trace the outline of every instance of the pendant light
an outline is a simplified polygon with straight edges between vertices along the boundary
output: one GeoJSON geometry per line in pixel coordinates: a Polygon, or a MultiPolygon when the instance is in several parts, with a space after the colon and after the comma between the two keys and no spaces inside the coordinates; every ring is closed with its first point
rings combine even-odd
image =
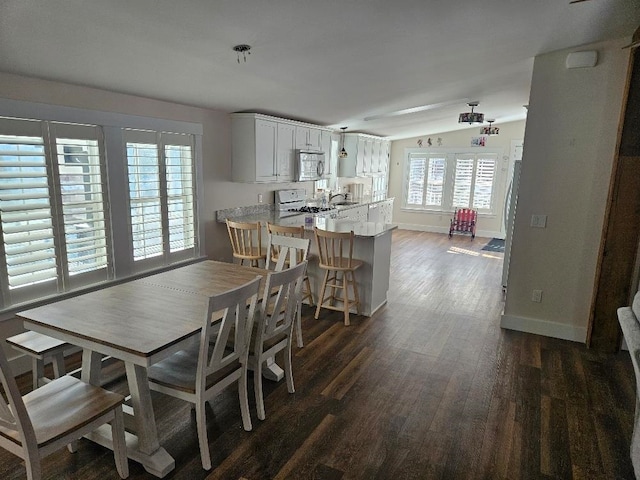
{"type": "Polygon", "coordinates": [[[499,128],[497,127],[492,127],[492,123],[495,122],[495,119],[486,119],[490,126],[486,127],[481,127],[480,132],[481,135],[486,135],[490,136],[499,134],[499,128]]]}
{"type": "Polygon", "coordinates": [[[345,134],[345,130],[349,127],[341,127],[342,133],[341,132],[342,142],[342,147],[339,153],[339,158],[343,159],[348,157],[348,154],[344,146],[345,144],[345,140],[344,136],[345,134]]]}
{"type": "Polygon", "coordinates": [[[471,124],[476,123],[482,123],[484,120],[484,114],[478,112],[474,112],[474,108],[478,106],[480,102],[474,101],[476,102],[469,102],[467,106],[471,107],[471,112],[468,112],[459,114],[459,123],[467,123],[471,124]]]}

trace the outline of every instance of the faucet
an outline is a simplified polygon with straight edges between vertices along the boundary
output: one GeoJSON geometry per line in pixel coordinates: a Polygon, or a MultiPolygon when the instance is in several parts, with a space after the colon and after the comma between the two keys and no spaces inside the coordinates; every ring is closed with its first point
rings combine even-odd
{"type": "Polygon", "coordinates": [[[347,197],[345,193],[335,193],[337,194],[330,195],[329,200],[329,204],[333,198],[340,196],[342,196],[346,202],[347,197]]]}

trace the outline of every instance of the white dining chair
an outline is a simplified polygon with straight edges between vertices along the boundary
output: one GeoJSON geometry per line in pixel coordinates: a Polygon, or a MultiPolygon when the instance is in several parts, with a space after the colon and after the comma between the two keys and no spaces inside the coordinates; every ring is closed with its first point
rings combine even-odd
{"type": "Polygon", "coordinates": [[[24,460],[28,480],[39,480],[42,476],[41,459],[68,445],[71,452],[75,451],[75,441],[106,423],[111,423],[113,446],[116,468],[121,478],[129,477],[122,406],[124,400],[123,396],[86,383],[71,376],[63,376],[46,383],[24,396],[21,396],[2,347],[0,345],[0,374],[6,398],[0,394],[0,446],[24,460]]]}
{"type": "Polygon", "coordinates": [[[148,378],[151,389],[195,404],[197,429],[202,465],[206,471],[212,468],[208,441],[205,411],[205,404],[230,385],[237,383],[243,426],[246,431],[250,431],[252,427],[248,404],[247,381],[247,356],[261,279],[260,275],[253,280],[235,289],[210,297],[207,311],[204,317],[200,340],[192,348],[180,351],[149,368],[148,378]],[[218,314],[223,317],[218,321],[218,314]]]}
{"type": "MultiPolygon", "coordinates": [[[[267,268],[276,271],[281,271],[285,268],[288,268],[308,259],[308,253],[310,244],[310,240],[301,238],[291,237],[275,234],[277,235],[270,234],[268,240],[268,247],[267,251],[271,253],[267,256],[267,268]],[[275,252],[275,255],[270,254],[275,252]]],[[[302,308],[302,303],[305,298],[304,285],[302,294],[301,294],[296,313],[296,322],[295,326],[297,345],[300,349],[304,346],[302,332],[301,316],[302,308]]],[[[309,293],[311,290],[308,277],[305,273],[304,281],[309,293]]]]}
{"type": "Polygon", "coordinates": [[[259,313],[253,329],[253,338],[249,353],[249,363],[254,371],[254,386],[256,402],[257,415],[260,420],[265,420],[265,413],[262,383],[262,365],[268,359],[274,357],[276,353],[284,350],[284,368],[287,387],[290,394],[295,392],[292,369],[291,352],[292,335],[295,313],[298,308],[302,292],[302,287],[307,266],[307,260],[297,265],[278,272],[270,272],[267,276],[259,313]]]}

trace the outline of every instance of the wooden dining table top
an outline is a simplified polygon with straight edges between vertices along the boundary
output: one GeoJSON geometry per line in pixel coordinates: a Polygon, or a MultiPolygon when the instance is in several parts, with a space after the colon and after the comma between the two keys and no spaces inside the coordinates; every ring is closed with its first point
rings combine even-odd
{"type": "Polygon", "coordinates": [[[257,276],[266,277],[267,271],[263,269],[207,260],[102,289],[21,312],[16,315],[29,324],[47,329],[51,333],[58,333],[65,338],[70,336],[89,341],[138,357],[149,357],[200,332],[207,309],[209,296],[222,293],[252,280],[257,276]]]}

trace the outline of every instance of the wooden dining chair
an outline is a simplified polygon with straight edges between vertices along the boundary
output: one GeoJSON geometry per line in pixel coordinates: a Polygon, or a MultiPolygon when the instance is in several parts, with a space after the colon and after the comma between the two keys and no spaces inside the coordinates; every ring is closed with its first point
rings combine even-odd
{"type": "Polygon", "coordinates": [[[241,266],[246,260],[250,266],[260,267],[260,261],[266,261],[266,252],[262,245],[261,230],[261,222],[252,223],[244,222],[238,222],[227,219],[226,223],[233,252],[233,257],[239,259],[241,266]]]}
{"type": "Polygon", "coordinates": [[[322,307],[344,312],[344,325],[350,325],[349,313],[352,306],[356,306],[356,312],[360,315],[360,303],[357,285],[354,272],[363,265],[362,261],[353,258],[354,232],[331,232],[314,227],[314,231],[319,253],[319,268],[325,271],[323,282],[319,294],[319,298],[314,318],[318,319],[322,307]],[[336,296],[336,290],[342,290],[342,296],[336,296]],[[353,297],[349,296],[349,285],[353,291],[353,297]],[[325,296],[327,288],[331,289],[330,294],[325,296]],[[336,302],[342,302],[342,307],[336,306],[336,302]]]}
{"type": "MultiPolygon", "coordinates": [[[[273,261],[274,255],[267,256],[267,269],[278,271],[294,266],[308,259],[308,252],[310,243],[309,239],[282,236],[269,234],[268,252],[275,252],[275,264],[273,261]]],[[[310,288],[308,275],[305,274],[304,278],[303,289],[297,309],[295,327],[296,332],[297,346],[301,349],[304,345],[302,335],[301,315],[302,309],[302,303],[305,298],[305,292],[304,285],[310,292],[310,288]]]]}
{"type": "MultiPolygon", "coordinates": [[[[267,222],[267,230],[270,235],[274,235],[290,237],[304,239],[304,226],[281,226],[267,222]]],[[[308,300],[310,305],[314,305],[313,294],[308,275],[306,274],[302,297],[302,301],[308,300]]],[[[278,258],[279,248],[277,244],[272,244],[268,250],[268,254],[273,262],[276,263],[278,258]]],[[[304,259],[309,260],[309,254],[303,258],[300,250],[297,262],[295,263],[299,263],[304,259]]]]}
{"type": "Polygon", "coordinates": [[[32,385],[34,390],[50,380],[45,375],[44,370],[45,362],[51,359],[53,370],[53,378],[58,378],[66,373],[64,358],[64,349],[71,347],[68,343],[40,333],[32,331],[27,331],[5,339],[11,347],[30,357],[32,361],[32,385]]]}
{"type": "Polygon", "coordinates": [[[1,345],[0,347],[0,374],[6,398],[0,394],[0,446],[24,460],[28,480],[39,480],[42,476],[41,459],[69,444],[69,451],[75,451],[75,441],[104,424],[111,423],[113,446],[116,468],[121,478],[129,477],[122,406],[124,400],[123,396],[86,383],[71,376],[63,376],[43,385],[22,397],[1,345]]]}
{"type": "Polygon", "coordinates": [[[151,389],[195,404],[197,429],[202,465],[206,471],[212,468],[208,441],[205,410],[205,404],[230,385],[237,383],[243,426],[246,431],[250,431],[252,427],[248,404],[247,381],[247,358],[261,277],[259,276],[244,285],[229,291],[210,297],[199,342],[189,349],[179,351],[168,358],[151,366],[148,373],[149,383],[151,389]],[[233,332],[233,340],[229,341],[231,332],[233,332]],[[214,331],[218,333],[213,340],[214,331]]]}
{"type": "Polygon", "coordinates": [[[295,392],[293,380],[291,353],[292,334],[295,314],[300,302],[303,281],[307,266],[307,260],[299,264],[278,272],[270,272],[267,277],[259,312],[253,331],[253,340],[250,347],[249,356],[249,363],[254,369],[254,386],[256,402],[257,415],[260,420],[265,420],[265,413],[262,383],[262,367],[264,362],[279,352],[284,350],[284,368],[287,387],[290,394],[295,392]]]}

